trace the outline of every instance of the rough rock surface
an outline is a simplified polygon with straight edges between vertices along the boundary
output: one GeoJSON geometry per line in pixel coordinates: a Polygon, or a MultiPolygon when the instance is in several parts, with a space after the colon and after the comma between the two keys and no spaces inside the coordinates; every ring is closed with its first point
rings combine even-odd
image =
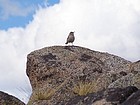
{"type": "MultiPolygon", "coordinates": [[[[127,87],[129,83],[126,83],[130,81],[124,81],[118,86],[115,82],[130,75],[132,75],[133,81],[132,86],[137,86],[135,87],[139,88],[139,79],[140,81],[139,74],[139,62],[133,63],[122,58],[111,54],[95,51],[86,48],[75,46],[51,46],[53,47],[48,47],[38,50],[32,52],[28,55],[27,60],[27,68],[26,72],[28,77],[29,77],[32,87],[33,91],[32,95],[28,104],[35,105],[60,105],[57,103],[64,103],[69,102],[69,100],[75,97],[82,96],[83,96],[81,92],[82,89],[79,87],[85,86],[85,87],[90,84],[90,89],[92,85],[92,87],[91,91],[87,92],[86,95],[90,93],[98,92],[108,88],[115,88],[113,87],[123,88],[127,87]],[[79,89],[81,91],[76,91],[79,89]],[[42,95],[42,94],[46,94],[47,95],[42,95]]],[[[106,101],[103,98],[102,102],[106,101]]]]}
{"type": "MultiPolygon", "coordinates": [[[[100,91],[96,93],[92,93],[85,96],[77,96],[73,98],[66,103],[62,103],[59,105],[65,105],[63,104],[68,105],[116,105],[123,104],[123,103],[131,94],[136,92],[137,91],[139,90],[137,88],[133,86],[131,86],[127,87],[122,89],[123,88],[111,88],[101,91],[100,91]]],[[[129,104],[124,104],[127,105],[129,104]]],[[[131,98],[130,100],[132,100],[131,98]]],[[[132,103],[131,105],[133,105],[132,103]]]]}
{"type": "Polygon", "coordinates": [[[25,105],[23,102],[13,96],[10,95],[6,93],[0,91],[0,105],[25,105]]]}
{"type": "Polygon", "coordinates": [[[122,105],[140,105],[140,90],[139,90],[130,96],[128,98],[125,102],[122,103],[122,105]]]}
{"type": "Polygon", "coordinates": [[[135,74],[129,73],[128,75],[124,76],[123,77],[118,79],[109,85],[108,88],[119,88],[131,86],[135,86],[140,89],[140,73],[135,74]]]}

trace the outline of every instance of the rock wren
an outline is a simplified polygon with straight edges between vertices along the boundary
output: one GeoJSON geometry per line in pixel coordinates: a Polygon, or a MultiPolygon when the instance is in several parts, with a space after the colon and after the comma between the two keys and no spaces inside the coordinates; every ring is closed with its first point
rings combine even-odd
{"type": "Polygon", "coordinates": [[[74,32],[70,32],[68,36],[67,41],[65,44],[72,43],[72,45],[75,39],[74,34],[74,32]]]}

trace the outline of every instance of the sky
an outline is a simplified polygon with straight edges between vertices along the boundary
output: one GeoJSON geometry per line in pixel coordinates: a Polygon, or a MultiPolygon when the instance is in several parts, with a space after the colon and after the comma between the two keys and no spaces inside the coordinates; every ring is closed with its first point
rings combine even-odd
{"type": "Polygon", "coordinates": [[[15,27],[23,27],[25,28],[28,23],[29,25],[29,22],[33,20],[33,16],[35,13],[35,9],[36,11],[39,7],[39,6],[43,7],[50,6],[54,5],[55,3],[59,3],[59,0],[19,0],[21,1],[17,0],[0,0],[0,28],[1,29],[7,30],[8,28],[15,27]]]}
{"type": "Polygon", "coordinates": [[[74,45],[79,46],[86,47],[93,50],[103,52],[107,52],[121,57],[132,62],[140,60],[140,23],[140,0],[59,0],[11,0],[0,0],[0,50],[1,48],[0,55],[0,90],[4,91],[17,97],[26,103],[31,93],[31,87],[27,76],[26,75],[26,68],[27,54],[35,50],[42,48],[56,45],[60,45],[64,46],[67,36],[70,31],[75,31],[75,40],[74,45]]]}

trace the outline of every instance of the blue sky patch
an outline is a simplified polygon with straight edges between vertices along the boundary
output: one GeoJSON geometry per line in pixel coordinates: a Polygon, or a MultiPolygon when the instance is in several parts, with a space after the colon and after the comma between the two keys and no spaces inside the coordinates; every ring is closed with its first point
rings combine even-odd
{"type": "MultiPolygon", "coordinates": [[[[46,0],[19,0],[21,1],[17,0],[0,0],[0,17],[1,15],[0,20],[0,30],[7,30],[8,28],[17,27],[24,27],[31,21],[32,21],[34,13],[35,13],[35,11],[38,7],[39,6],[45,7],[45,4],[46,0]]],[[[59,3],[60,0],[47,0],[47,5],[50,6],[55,5],[53,4],[59,3]]]]}

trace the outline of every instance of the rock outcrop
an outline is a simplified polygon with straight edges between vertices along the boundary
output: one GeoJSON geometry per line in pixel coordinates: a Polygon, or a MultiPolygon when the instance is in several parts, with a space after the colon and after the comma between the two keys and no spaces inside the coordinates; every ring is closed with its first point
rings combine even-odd
{"type": "MultiPolygon", "coordinates": [[[[133,86],[131,86],[127,87],[122,89],[123,88],[109,88],[105,90],[100,91],[96,93],[91,93],[87,95],[83,96],[78,96],[74,97],[71,99],[66,103],[61,103],[61,105],[113,105],[111,104],[115,105],[119,105],[123,103],[129,96],[139,90],[137,88],[133,86]]],[[[125,104],[123,105],[127,105],[129,104],[125,104]]],[[[130,104],[133,105],[135,104],[130,104]]]]}
{"type": "MultiPolygon", "coordinates": [[[[139,73],[140,69],[140,65],[139,61],[134,63],[133,63],[122,58],[111,54],[95,51],[86,48],[75,46],[51,46],[53,47],[48,47],[38,50],[32,52],[28,55],[27,60],[27,69],[26,71],[31,83],[33,91],[30,100],[28,104],[35,105],[66,105],[72,100],[76,97],[84,97],[89,95],[92,94],[105,93],[110,89],[114,89],[114,91],[120,91],[130,86],[134,86],[139,89],[140,87],[140,78],[139,73]]],[[[102,97],[101,97],[95,101],[98,103],[102,101],[106,101],[106,99],[102,97]]],[[[85,104],[77,104],[79,103],[81,98],[80,98],[78,103],[75,105],[87,105],[85,104]]],[[[126,101],[126,100],[128,96],[122,101],[126,101]]],[[[134,92],[129,92],[132,93],[128,95],[130,95],[134,92]]],[[[110,100],[110,104],[112,104],[110,100]]],[[[88,104],[91,105],[93,104],[88,104]]]]}
{"type": "Polygon", "coordinates": [[[6,93],[0,91],[0,105],[26,105],[24,103],[15,97],[6,93]]]}

